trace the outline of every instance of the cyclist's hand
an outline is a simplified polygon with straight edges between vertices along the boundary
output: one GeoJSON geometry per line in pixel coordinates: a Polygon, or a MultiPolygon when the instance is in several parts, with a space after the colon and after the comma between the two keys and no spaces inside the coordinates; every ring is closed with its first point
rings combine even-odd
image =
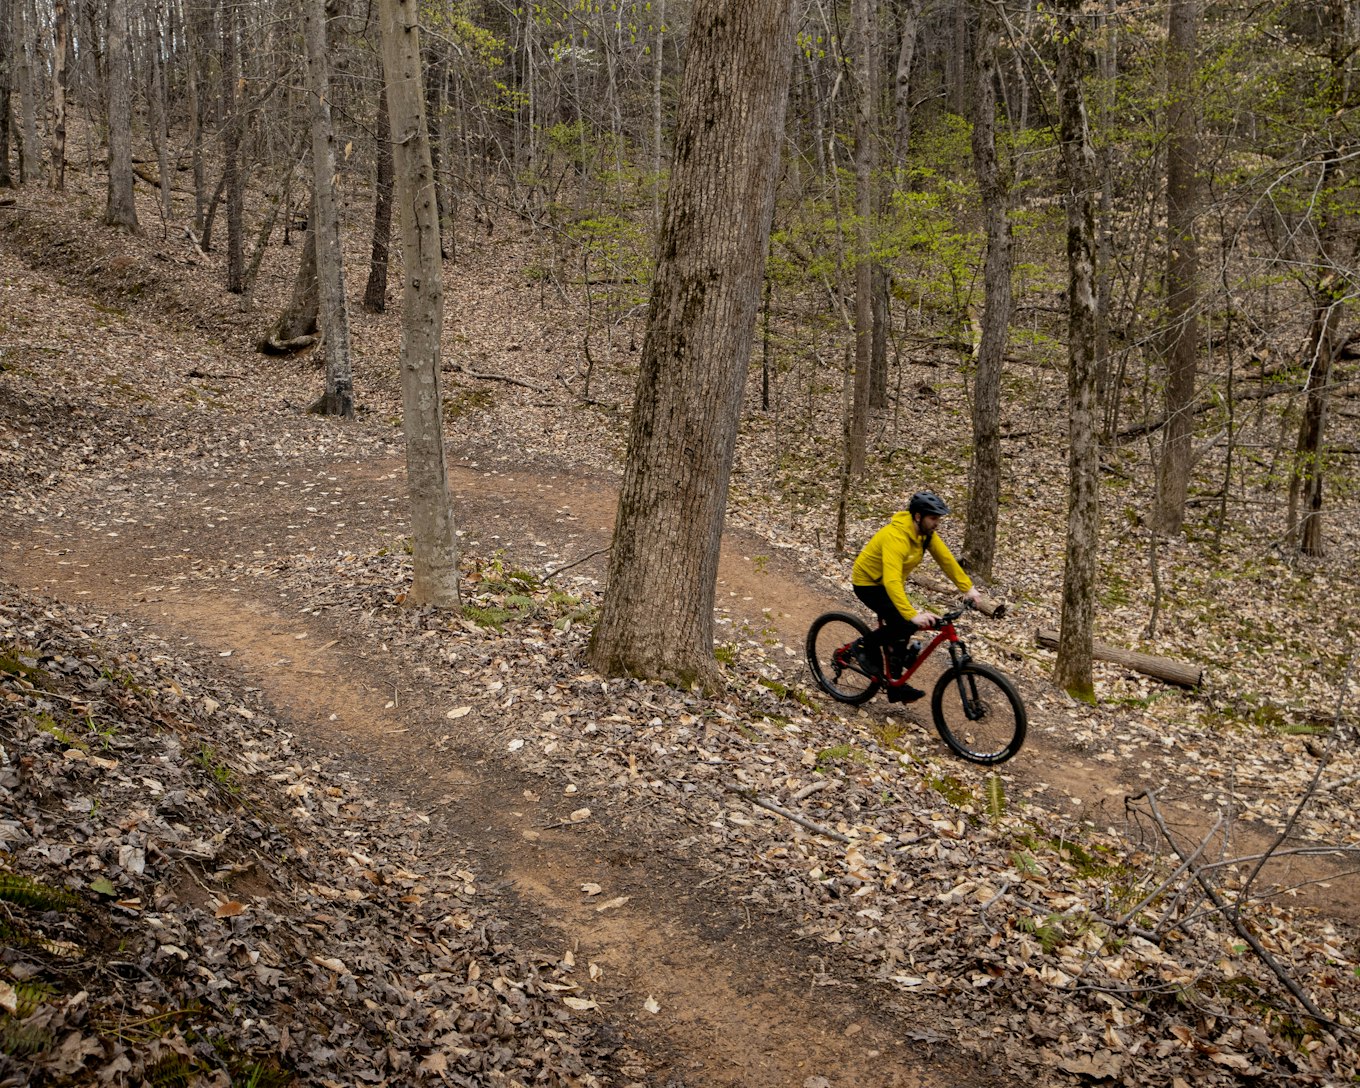
{"type": "Polygon", "coordinates": [[[919,629],[928,630],[933,629],[937,624],[939,620],[938,616],[932,613],[924,612],[919,612],[911,617],[911,622],[915,624],[919,629]]]}
{"type": "Polygon", "coordinates": [[[982,601],[981,595],[977,588],[973,587],[968,592],[963,595],[963,600],[967,601],[973,608],[980,608],[982,601]]]}

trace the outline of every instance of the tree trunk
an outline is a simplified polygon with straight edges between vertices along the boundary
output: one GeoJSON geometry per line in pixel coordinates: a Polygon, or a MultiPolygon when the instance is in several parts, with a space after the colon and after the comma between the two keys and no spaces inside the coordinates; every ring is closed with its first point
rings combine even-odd
{"type": "Polygon", "coordinates": [[[1336,266],[1325,260],[1326,272],[1319,276],[1308,346],[1309,371],[1305,387],[1305,403],[1289,490],[1288,535],[1306,556],[1320,557],[1325,554],[1323,535],[1322,500],[1324,451],[1323,442],[1338,326],[1347,295],[1346,283],[1332,271],[1336,266]]]}
{"type": "Polygon", "coordinates": [[[442,257],[440,247],[436,186],[423,103],[418,26],[419,0],[381,0],[383,58],[391,124],[396,195],[400,218],[404,274],[401,357],[403,413],[412,522],[414,574],[411,596],[416,603],[452,608],[459,607],[457,536],[448,490],[440,390],[442,315],[442,257]]]}
{"type": "Polygon", "coordinates": [[[590,658],[601,672],[663,678],[683,684],[714,681],[713,610],[720,537],[769,235],[793,51],[792,0],[699,0],[694,4],[676,126],[670,184],[667,196],[603,611],[591,643],[590,658]]]}
{"type": "Polygon", "coordinates": [[[224,190],[227,214],[227,264],[226,287],[229,293],[243,293],[245,276],[243,222],[244,181],[239,161],[242,120],[236,99],[236,87],[239,77],[235,19],[236,5],[224,0],[222,7],[222,30],[220,51],[223,124],[224,190]]]}
{"type": "Polygon", "coordinates": [[[319,293],[316,256],[315,231],[307,229],[290,301],[258,346],[260,351],[271,354],[285,354],[314,345],[318,326],[319,293]]]}
{"type": "Polygon", "coordinates": [[[153,4],[148,8],[149,46],[151,53],[155,131],[163,228],[163,237],[167,234],[172,216],[172,190],[173,170],[170,157],[169,113],[169,97],[163,53],[162,34],[159,5],[153,4]]]}
{"type": "Polygon", "coordinates": [[[992,577],[995,549],[1002,462],[1000,435],[1001,381],[1012,306],[1012,241],[1009,214],[1009,181],[1000,164],[995,143],[997,51],[1000,43],[1000,25],[991,0],[981,0],[972,148],[977,180],[986,223],[987,245],[984,273],[985,301],[972,407],[973,449],[963,559],[970,572],[986,581],[992,577]]]}
{"type": "Polygon", "coordinates": [[[364,293],[363,306],[370,313],[385,313],[388,274],[394,180],[393,175],[393,157],[387,95],[384,88],[379,88],[375,139],[377,155],[375,187],[375,204],[369,275],[364,293]]]}
{"type": "Polygon", "coordinates": [[[21,113],[20,172],[21,184],[27,184],[42,178],[42,151],[38,136],[37,119],[37,101],[35,39],[37,32],[37,19],[31,0],[12,0],[17,15],[16,24],[17,31],[16,52],[20,66],[18,77],[21,113]]]}
{"type": "Polygon", "coordinates": [[[1156,529],[1172,535],[1182,530],[1192,459],[1193,420],[1188,410],[1195,397],[1198,346],[1197,237],[1195,219],[1198,202],[1196,112],[1196,64],[1199,0],[1171,0],[1167,63],[1168,90],[1167,207],[1168,248],[1166,270],[1167,312],[1166,354],[1168,371],[1165,397],[1168,421],[1163,437],[1154,520],[1156,529]]]}
{"type": "Polygon", "coordinates": [[[1088,129],[1083,85],[1087,51],[1082,35],[1081,0],[1060,0],[1058,86],[1061,138],[1066,187],[1068,264],[1069,268],[1069,504],[1060,633],[1054,682],[1074,697],[1091,703],[1095,698],[1092,662],[1094,637],[1095,576],[1099,545],[1099,461],[1096,428],[1095,369],[1094,204],[1095,162],[1088,129]]]}
{"type": "Polygon", "coordinates": [[[663,186],[662,181],[663,155],[663,97],[664,51],[666,23],[666,0],[657,0],[655,19],[655,31],[652,88],[652,115],[653,231],[659,234],[661,223],[663,186]]]}
{"type": "Polygon", "coordinates": [[[332,124],[327,49],[326,0],[304,0],[304,28],[314,185],[313,212],[320,308],[320,323],[326,361],[324,394],[312,408],[321,414],[353,419],[354,413],[349,327],[336,187],[338,179],[332,124]]]}
{"type": "Polygon", "coordinates": [[[898,0],[899,28],[900,39],[895,75],[894,98],[895,125],[894,130],[894,166],[896,188],[905,188],[905,168],[909,150],[911,127],[911,76],[920,26],[921,0],[898,0]]]}
{"type": "Polygon", "coordinates": [[[0,188],[11,188],[14,184],[10,164],[11,144],[10,133],[12,106],[11,97],[12,57],[12,44],[15,39],[12,23],[13,4],[0,2],[0,188]]]}
{"type": "Polygon", "coordinates": [[[109,162],[107,204],[105,218],[107,224],[117,229],[134,232],[139,228],[134,197],[134,181],[131,144],[131,70],[127,40],[127,16],[124,0],[107,0],[108,140],[109,162]]]}
{"type": "Polygon", "coordinates": [[[63,192],[65,179],[66,131],[67,59],[69,28],[69,18],[66,0],[54,0],[54,40],[52,94],[53,115],[51,141],[52,171],[48,180],[53,190],[63,192]]]}
{"type": "Polygon", "coordinates": [[[856,91],[855,140],[855,247],[854,380],[848,467],[851,478],[861,477],[866,467],[868,422],[871,385],[873,306],[873,263],[870,252],[872,241],[872,175],[874,159],[873,116],[876,99],[873,92],[873,50],[872,46],[873,0],[852,0],[855,48],[854,69],[856,91]]]}
{"type": "Polygon", "coordinates": [[[184,31],[187,76],[188,111],[191,128],[190,141],[194,194],[193,231],[201,237],[205,234],[205,218],[207,198],[203,150],[203,133],[205,125],[206,99],[203,88],[207,81],[203,76],[204,60],[201,54],[204,47],[197,11],[191,8],[185,12],[184,31]]]}

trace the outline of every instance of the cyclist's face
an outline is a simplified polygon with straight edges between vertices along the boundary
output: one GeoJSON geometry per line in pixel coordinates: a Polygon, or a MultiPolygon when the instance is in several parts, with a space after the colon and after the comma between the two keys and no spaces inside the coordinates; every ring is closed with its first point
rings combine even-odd
{"type": "Polygon", "coordinates": [[[923,514],[918,516],[918,527],[924,533],[935,533],[942,518],[938,515],[923,514]]]}

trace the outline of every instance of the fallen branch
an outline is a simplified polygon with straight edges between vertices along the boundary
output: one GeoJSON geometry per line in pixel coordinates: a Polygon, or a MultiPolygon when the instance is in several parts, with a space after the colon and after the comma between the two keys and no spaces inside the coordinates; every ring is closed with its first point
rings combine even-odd
{"type": "Polygon", "coordinates": [[[729,786],[725,787],[731,792],[741,795],[756,805],[783,817],[816,834],[846,844],[853,842],[849,837],[825,827],[801,815],[779,805],[770,799],[757,796],[753,791],[743,787],[729,786]]]}
{"type": "Polygon", "coordinates": [[[1336,1030],[1351,1034],[1353,1030],[1325,1014],[1298,982],[1261,943],[1252,931],[1241,920],[1239,912],[1226,902],[1218,891],[1183,852],[1160,812],[1154,791],[1148,790],[1131,799],[1135,801],[1146,799],[1151,816],[1168,843],[1182,861],[1187,863],[1194,878],[1222,917],[1285,988],[1314,1019],[1336,1030]]]}
{"type": "Polygon", "coordinates": [[[582,564],[597,556],[609,552],[611,545],[596,550],[577,560],[551,570],[546,570],[540,580],[541,583],[545,584],[557,575],[582,564]]]}
{"type": "Polygon", "coordinates": [[[498,381],[518,386],[540,394],[546,394],[550,391],[545,387],[504,375],[488,374],[474,371],[459,364],[454,364],[452,370],[477,380],[490,381],[498,381]]]}

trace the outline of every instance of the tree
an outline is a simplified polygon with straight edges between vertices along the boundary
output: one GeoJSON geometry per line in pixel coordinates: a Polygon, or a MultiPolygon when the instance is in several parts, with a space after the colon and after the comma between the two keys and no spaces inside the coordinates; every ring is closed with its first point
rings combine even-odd
{"type": "Polygon", "coordinates": [[[1083,83],[1087,57],[1080,26],[1081,0],[1060,0],[1058,34],[1058,87],[1061,140],[1067,215],[1068,323],[1069,504],[1059,643],[1054,682],[1074,697],[1094,701],[1093,656],[1096,563],[1099,531],[1099,459],[1096,429],[1094,192],[1096,168],[1088,127],[1083,83]]]}
{"type": "Polygon", "coordinates": [[[984,271],[985,303],[976,366],[972,408],[973,449],[963,559],[970,572],[986,580],[991,578],[995,548],[1002,462],[1000,439],[1001,380],[1012,308],[1012,240],[1009,213],[1009,180],[999,161],[996,146],[996,57],[1000,42],[1000,24],[992,0],[981,0],[972,145],[976,176],[986,224],[987,247],[984,271]]]}
{"type": "Polygon", "coordinates": [[[698,0],[694,5],[674,141],[670,188],[667,195],[602,615],[589,650],[595,666],[605,673],[640,675],[686,683],[714,679],[713,606],[722,524],[767,247],[791,66],[793,25],[791,0],[698,0]]]}
{"type": "Polygon", "coordinates": [[[0,188],[8,188],[14,185],[10,167],[10,131],[12,107],[11,96],[12,44],[14,37],[11,21],[14,5],[4,2],[0,7],[0,188]]]}
{"type": "Polygon", "coordinates": [[[393,192],[394,184],[391,133],[385,88],[379,88],[376,127],[376,151],[375,204],[369,275],[366,283],[363,305],[371,313],[385,312],[388,274],[393,192]]]}
{"type": "Polygon", "coordinates": [[[1198,349],[1198,244],[1195,222],[1198,203],[1198,148],[1195,82],[1199,13],[1199,0],[1171,0],[1167,50],[1168,112],[1167,179],[1166,342],[1167,374],[1165,400],[1167,422],[1163,438],[1154,519],[1155,528],[1164,533],[1179,533],[1182,527],[1193,455],[1193,421],[1198,349]]]}
{"type": "Polygon", "coordinates": [[[414,573],[411,596],[415,603],[452,608],[459,607],[457,538],[448,490],[440,391],[442,315],[442,265],[436,189],[425,115],[418,26],[419,0],[380,0],[383,60],[392,138],[396,199],[399,210],[404,270],[401,357],[404,432],[406,437],[408,486],[411,504],[414,573]]]}
{"type": "MultiPolygon", "coordinates": [[[[240,149],[243,120],[237,101],[237,87],[239,76],[236,17],[236,5],[228,0],[223,0],[221,6],[222,20],[220,50],[223,152],[223,182],[227,211],[227,261],[226,290],[240,295],[245,289],[245,269],[243,229],[244,179],[240,161],[240,149]]],[[[211,222],[211,210],[203,232],[206,246],[211,222]]]]}
{"type": "Polygon", "coordinates": [[[68,10],[66,0],[54,0],[54,42],[52,84],[52,108],[53,114],[51,140],[52,170],[49,180],[52,189],[60,191],[65,188],[67,57],[69,26],[68,10]]]}
{"type": "Polygon", "coordinates": [[[339,216],[336,195],[337,169],[331,113],[326,26],[326,0],[304,0],[304,31],[314,185],[312,206],[319,291],[319,317],[325,356],[325,392],[311,407],[322,414],[353,418],[354,412],[348,312],[345,290],[339,216]]]}
{"type": "Polygon", "coordinates": [[[854,145],[855,193],[855,243],[854,380],[848,451],[848,471],[851,478],[862,475],[866,465],[868,418],[870,408],[873,323],[873,262],[870,251],[873,203],[872,184],[875,155],[873,124],[876,101],[874,91],[873,0],[853,0],[855,100],[854,145]]]}
{"type": "Polygon", "coordinates": [[[139,228],[133,190],[134,182],[132,155],[131,67],[127,42],[128,24],[125,0],[108,0],[107,13],[108,144],[109,158],[107,201],[105,223],[117,229],[134,232],[139,228]]]}

